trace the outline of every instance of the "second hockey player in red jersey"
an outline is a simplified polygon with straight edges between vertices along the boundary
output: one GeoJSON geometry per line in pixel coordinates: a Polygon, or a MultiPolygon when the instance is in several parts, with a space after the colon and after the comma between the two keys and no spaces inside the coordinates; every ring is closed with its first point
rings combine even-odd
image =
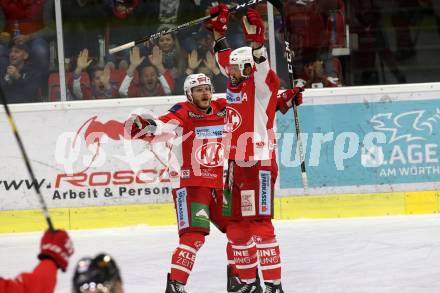
{"type": "Polygon", "coordinates": [[[227,226],[227,236],[229,241],[228,254],[232,272],[238,274],[240,281],[233,286],[228,281],[228,292],[258,293],[262,292],[257,273],[257,267],[259,263],[265,283],[266,292],[283,293],[281,282],[281,262],[280,251],[272,223],[274,187],[278,170],[275,157],[275,146],[274,119],[277,108],[283,112],[292,106],[292,102],[301,103],[301,89],[297,88],[283,93],[277,103],[277,95],[280,83],[277,75],[270,67],[265,47],[264,26],[263,21],[255,10],[248,8],[247,15],[242,18],[242,26],[246,40],[250,43],[250,47],[242,47],[232,51],[227,44],[225,36],[229,13],[227,5],[221,4],[210,9],[211,15],[216,16],[210,23],[216,41],[214,47],[217,61],[222,71],[229,79],[226,96],[228,107],[228,119],[226,129],[232,133],[229,152],[228,173],[225,186],[223,215],[230,219],[227,226]]]}

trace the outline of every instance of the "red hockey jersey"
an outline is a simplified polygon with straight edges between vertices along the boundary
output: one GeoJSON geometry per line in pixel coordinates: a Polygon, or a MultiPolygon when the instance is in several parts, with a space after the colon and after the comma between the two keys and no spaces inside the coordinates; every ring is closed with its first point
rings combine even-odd
{"type": "MultiPolygon", "coordinates": [[[[232,133],[230,148],[228,155],[229,159],[234,160],[267,160],[272,158],[276,141],[273,129],[277,102],[277,94],[280,83],[279,79],[275,72],[270,68],[268,60],[256,65],[252,75],[238,86],[234,88],[229,82],[226,94],[227,106],[227,120],[226,131],[232,133]]],[[[217,61],[223,73],[226,75],[229,65],[229,57],[231,49],[216,53],[217,61]]]]}
{"type": "Polygon", "coordinates": [[[226,116],[226,103],[225,99],[219,99],[211,102],[212,111],[209,115],[202,112],[190,102],[184,102],[174,105],[167,114],[160,117],[156,120],[157,128],[155,134],[160,135],[167,132],[171,129],[176,132],[181,140],[173,146],[175,155],[177,153],[180,160],[180,187],[189,186],[199,186],[217,188],[222,188],[223,184],[223,167],[225,156],[225,145],[223,141],[225,128],[226,116]]]}
{"type": "Polygon", "coordinates": [[[56,285],[57,267],[53,261],[49,260],[43,260],[37,266],[32,273],[23,273],[18,276],[13,280],[0,278],[0,293],[50,293],[54,291],[56,285]]]}

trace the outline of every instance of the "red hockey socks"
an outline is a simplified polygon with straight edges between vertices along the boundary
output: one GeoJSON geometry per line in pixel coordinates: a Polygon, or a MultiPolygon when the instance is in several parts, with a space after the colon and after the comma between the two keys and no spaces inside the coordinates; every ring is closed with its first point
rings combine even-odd
{"type": "Polygon", "coordinates": [[[256,245],[249,231],[248,223],[239,222],[229,223],[227,230],[227,236],[231,244],[236,271],[241,280],[251,280],[256,279],[257,265],[257,250],[256,245]]]}
{"type": "Polygon", "coordinates": [[[257,248],[260,267],[262,272],[263,278],[266,282],[272,282],[277,281],[281,279],[281,272],[280,251],[279,246],[275,238],[274,240],[265,241],[257,244],[257,248]]]}
{"type": "Polygon", "coordinates": [[[201,247],[204,243],[205,239],[205,235],[201,233],[197,232],[188,232],[180,235],[179,245],[174,252],[172,256],[171,274],[170,279],[174,281],[177,281],[185,285],[193,267],[196,257],[197,252],[201,247]]]}
{"type": "Polygon", "coordinates": [[[274,229],[271,221],[260,221],[255,223],[254,224],[254,228],[257,251],[260,267],[265,282],[276,282],[281,280],[281,268],[280,249],[274,233],[274,229]]]}

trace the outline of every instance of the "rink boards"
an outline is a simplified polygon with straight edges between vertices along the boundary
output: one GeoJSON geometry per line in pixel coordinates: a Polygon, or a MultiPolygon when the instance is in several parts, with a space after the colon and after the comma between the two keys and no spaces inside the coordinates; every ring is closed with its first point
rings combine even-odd
{"type": "MultiPolygon", "coordinates": [[[[279,174],[276,191],[275,218],[282,219],[340,217],[434,213],[440,211],[440,84],[428,84],[312,90],[306,92],[304,105],[299,108],[309,185],[306,191],[301,183],[292,112],[277,116],[279,174]]],[[[73,229],[112,227],[141,224],[154,225],[168,225],[176,222],[170,192],[177,175],[166,167],[169,148],[161,143],[147,146],[142,141],[130,142],[123,132],[122,124],[133,112],[159,115],[184,97],[155,98],[17,105],[11,106],[19,130],[38,178],[36,183],[30,182],[13,136],[5,119],[0,119],[1,150],[0,171],[0,232],[41,230],[45,227],[32,184],[39,184],[57,227],[73,229]]],[[[239,117],[234,116],[232,122],[236,124],[239,117]]]]}

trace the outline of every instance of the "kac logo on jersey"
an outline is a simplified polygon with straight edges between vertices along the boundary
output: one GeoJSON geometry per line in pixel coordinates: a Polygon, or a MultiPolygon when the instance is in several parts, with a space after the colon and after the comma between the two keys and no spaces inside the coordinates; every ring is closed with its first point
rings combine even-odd
{"type": "Polygon", "coordinates": [[[182,229],[189,227],[188,213],[187,202],[187,192],[186,188],[181,188],[176,191],[176,195],[177,213],[179,230],[182,229]]]}
{"type": "Polygon", "coordinates": [[[232,133],[233,132],[239,128],[242,122],[242,118],[239,112],[233,108],[229,107],[227,107],[227,122],[225,128],[225,129],[228,133],[232,133]]]}
{"type": "Polygon", "coordinates": [[[195,130],[195,135],[197,139],[201,139],[218,138],[223,137],[224,131],[224,125],[216,125],[214,126],[208,126],[196,127],[195,130]]]}
{"type": "Polygon", "coordinates": [[[237,93],[232,92],[228,90],[227,89],[226,95],[226,99],[228,104],[241,104],[242,102],[243,101],[241,92],[237,93]]]}
{"type": "Polygon", "coordinates": [[[224,158],[224,144],[217,142],[210,142],[201,146],[196,150],[195,157],[198,163],[203,166],[208,167],[214,167],[223,166],[224,158]]]}
{"type": "Polygon", "coordinates": [[[271,184],[270,179],[271,181],[271,175],[269,171],[259,171],[259,181],[260,185],[259,190],[259,214],[262,215],[270,215],[271,213],[271,184]]]}

